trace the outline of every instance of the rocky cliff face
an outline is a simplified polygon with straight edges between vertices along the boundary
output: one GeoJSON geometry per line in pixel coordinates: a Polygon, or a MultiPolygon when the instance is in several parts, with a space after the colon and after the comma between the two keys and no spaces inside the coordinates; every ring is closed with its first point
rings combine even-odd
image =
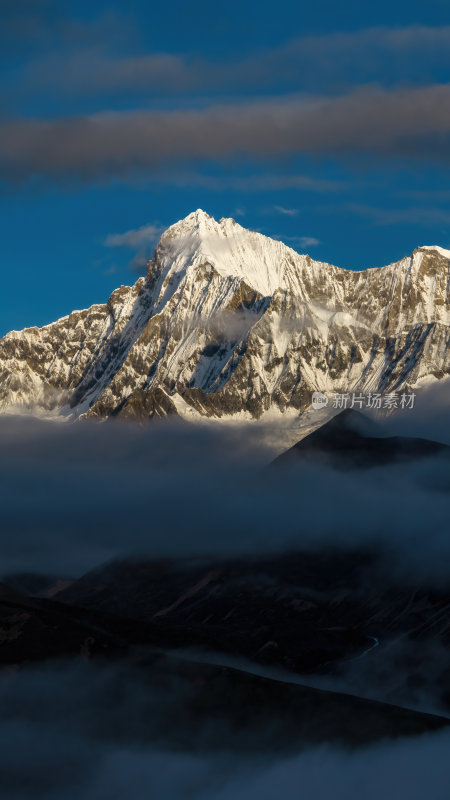
{"type": "Polygon", "coordinates": [[[76,418],[82,416],[143,418],[178,413],[184,416],[231,417],[235,415],[259,418],[266,412],[303,411],[310,405],[312,392],[364,392],[409,390],[450,375],[450,252],[437,247],[420,247],[409,257],[383,268],[352,271],[317,262],[268,237],[246,230],[229,218],[216,221],[199,209],[168,229],[161,238],[147,274],[130,287],[122,286],[113,293],[106,304],[75,312],[47,326],[9,333],[0,342],[0,410],[6,411],[22,407],[76,418]]]}

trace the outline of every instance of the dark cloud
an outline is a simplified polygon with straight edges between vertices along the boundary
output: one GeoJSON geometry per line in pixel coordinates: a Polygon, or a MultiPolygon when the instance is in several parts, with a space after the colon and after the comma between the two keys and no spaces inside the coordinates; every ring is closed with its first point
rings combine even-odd
{"type": "Polygon", "coordinates": [[[428,161],[436,159],[448,162],[450,135],[450,85],[436,85],[421,89],[403,89],[390,92],[372,88],[362,89],[352,94],[332,99],[320,97],[307,99],[293,98],[241,106],[217,106],[197,111],[107,113],[53,120],[15,119],[0,125],[0,159],[2,176],[5,181],[23,180],[36,175],[56,179],[77,177],[91,179],[135,174],[144,169],[157,169],[163,164],[204,159],[228,159],[244,155],[257,159],[277,158],[297,153],[320,157],[369,155],[407,157],[428,161]]]}

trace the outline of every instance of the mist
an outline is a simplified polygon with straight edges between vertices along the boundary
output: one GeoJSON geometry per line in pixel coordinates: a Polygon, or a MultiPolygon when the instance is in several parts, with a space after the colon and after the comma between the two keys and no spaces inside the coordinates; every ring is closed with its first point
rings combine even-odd
{"type": "MultiPolygon", "coordinates": [[[[172,749],[148,736],[159,723],[157,691],[136,680],[132,673],[116,666],[98,668],[88,664],[63,663],[10,674],[0,684],[2,715],[0,723],[0,796],[13,800],[120,800],[127,797],[137,800],[171,800],[176,797],[191,800],[270,800],[279,794],[287,800],[361,800],[397,799],[403,796],[409,800],[446,800],[448,793],[448,753],[450,735],[446,732],[405,739],[382,741],[374,746],[351,749],[329,745],[299,748],[299,752],[290,755],[260,753],[252,741],[252,752],[246,752],[245,742],[238,742],[238,747],[218,750],[172,749]]],[[[174,686],[173,705],[177,700],[178,687],[174,686]]]]}
{"type": "MultiPolygon", "coordinates": [[[[274,434],[270,424],[194,424],[170,418],[140,426],[114,421],[65,424],[18,416],[0,418],[0,521],[1,573],[35,571],[75,577],[109,559],[137,556],[178,558],[200,556],[219,558],[316,548],[325,544],[340,547],[376,547],[383,551],[393,570],[404,579],[447,582],[450,563],[450,460],[440,457],[362,471],[343,471],[312,462],[304,462],[287,471],[268,466],[274,455],[269,443],[274,434]]],[[[450,441],[448,387],[439,387],[411,410],[396,413],[383,423],[390,434],[406,428],[409,435],[428,435],[441,441],[450,441]]]]}

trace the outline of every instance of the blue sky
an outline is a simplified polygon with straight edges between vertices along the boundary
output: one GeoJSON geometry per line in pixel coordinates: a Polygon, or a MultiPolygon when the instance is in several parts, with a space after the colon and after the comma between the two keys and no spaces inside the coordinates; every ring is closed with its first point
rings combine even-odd
{"type": "Polygon", "coordinates": [[[0,137],[1,271],[0,334],[29,325],[44,324],[74,309],[105,300],[116,285],[134,282],[162,229],[198,207],[217,217],[232,216],[244,225],[280,239],[313,257],[351,268],[378,266],[400,258],[421,244],[450,245],[450,5],[447,1],[355,3],[230,0],[222,4],[197,0],[159,4],[137,1],[125,3],[18,0],[0,3],[1,102],[0,137]]]}

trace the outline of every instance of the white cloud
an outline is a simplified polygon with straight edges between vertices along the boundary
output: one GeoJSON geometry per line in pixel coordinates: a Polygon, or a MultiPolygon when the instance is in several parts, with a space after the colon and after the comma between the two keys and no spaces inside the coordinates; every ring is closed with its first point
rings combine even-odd
{"type": "Polygon", "coordinates": [[[151,256],[154,247],[166,227],[150,223],[137,229],[131,229],[122,233],[108,235],[104,241],[105,247],[113,247],[126,248],[135,251],[135,254],[130,262],[129,267],[134,271],[142,271],[145,267],[151,256]]]}
{"type": "Polygon", "coordinates": [[[276,205],[275,204],[274,209],[275,211],[283,215],[290,216],[295,216],[299,213],[297,209],[289,209],[282,206],[276,205]]]}
{"type": "Polygon", "coordinates": [[[156,241],[165,229],[165,227],[152,224],[148,224],[136,229],[131,229],[123,233],[117,234],[111,234],[107,236],[104,242],[105,246],[110,247],[124,247],[134,249],[147,245],[156,241]]]}
{"type": "Polygon", "coordinates": [[[284,236],[286,235],[278,236],[271,237],[282,241],[285,243],[290,243],[303,248],[313,247],[319,245],[321,242],[317,238],[309,236],[284,236]]]}
{"type": "Polygon", "coordinates": [[[298,242],[300,243],[302,247],[307,247],[316,246],[320,244],[320,241],[316,238],[314,237],[302,236],[300,237],[292,237],[294,238],[298,238],[298,242]]]}

